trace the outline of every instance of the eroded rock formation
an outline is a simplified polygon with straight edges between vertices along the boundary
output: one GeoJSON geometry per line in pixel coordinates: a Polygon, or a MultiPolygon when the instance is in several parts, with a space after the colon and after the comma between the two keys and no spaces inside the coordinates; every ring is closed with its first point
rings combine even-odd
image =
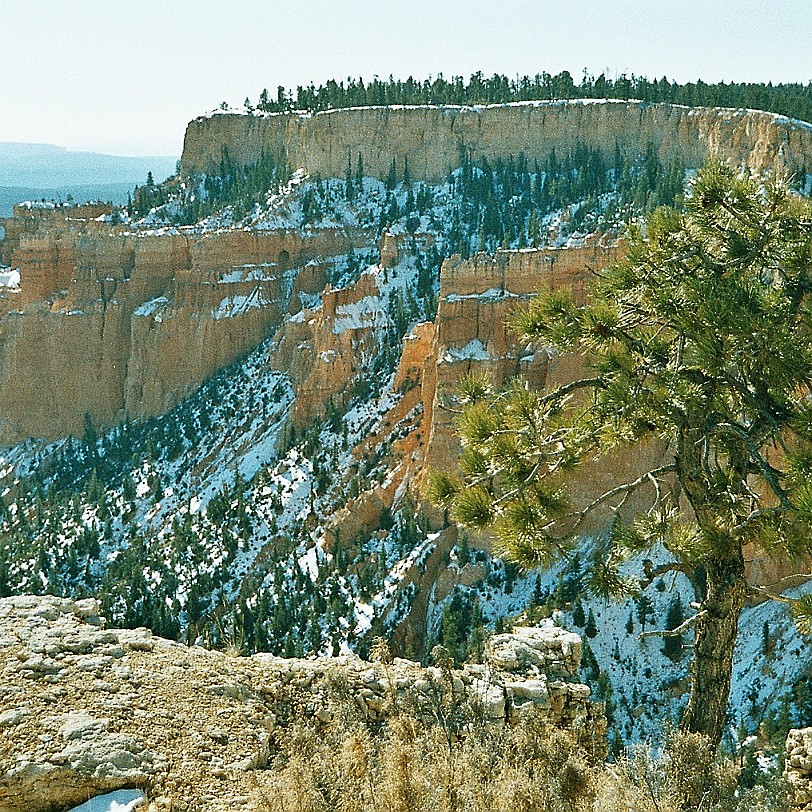
{"type": "Polygon", "coordinates": [[[22,278],[19,292],[4,294],[0,323],[0,443],[12,443],[31,436],[51,439],[72,433],[81,434],[86,412],[97,425],[112,425],[126,418],[142,418],[165,412],[208,377],[266,339],[280,323],[294,295],[303,288],[295,285],[298,269],[312,261],[345,253],[355,244],[365,244],[371,237],[361,229],[326,228],[315,232],[287,229],[259,232],[236,230],[204,235],[194,230],[139,233],[78,216],[86,207],[70,218],[60,207],[35,217],[24,207],[17,207],[4,244],[13,248],[10,259],[22,278]]]}
{"type": "Polygon", "coordinates": [[[566,154],[580,141],[602,149],[608,159],[619,149],[635,156],[652,144],[665,164],[678,154],[689,167],[699,168],[710,155],[754,170],[783,169],[793,172],[812,165],[812,130],[808,125],[766,112],[616,101],[574,100],[549,102],[531,102],[479,107],[376,107],[326,111],[312,115],[294,113],[258,115],[219,113],[193,120],[187,128],[181,165],[183,175],[216,171],[226,147],[233,162],[247,164],[255,163],[263,153],[285,152],[291,165],[325,177],[344,177],[349,159],[354,167],[360,154],[366,174],[385,179],[394,160],[398,173],[403,171],[406,160],[412,179],[440,181],[459,165],[461,152],[466,152],[474,159],[524,155],[530,160],[545,160],[553,147],[559,155],[566,154]]]}
{"type": "MultiPolygon", "coordinates": [[[[20,269],[21,290],[12,296],[4,287],[0,301],[0,444],[37,436],[51,438],[81,432],[85,413],[101,426],[162,413],[210,375],[266,338],[288,310],[299,311],[303,294],[320,294],[326,285],[324,261],[351,248],[375,248],[376,235],[362,228],[278,229],[260,232],[238,228],[205,235],[194,229],[133,232],[111,222],[109,206],[16,206],[13,218],[1,222],[6,236],[0,243],[0,264],[20,269]]],[[[411,178],[442,182],[466,153],[471,159],[516,156],[544,160],[552,148],[564,155],[579,141],[601,148],[609,159],[617,149],[634,157],[653,145],[665,163],[678,154],[688,167],[698,167],[710,154],[756,170],[799,172],[812,165],[812,129],[807,125],[763,112],[578,100],[470,107],[363,108],[314,114],[245,115],[217,114],[189,123],[181,168],[183,176],[215,169],[226,147],[234,163],[251,164],[267,153],[285,152],[291,166],[312,177],[344,177],[348,161],[355,168],[360,155],[366,175],[386,178],[394,162],[399,178],[407,161],[411,178]]],[[[440,320],[469,319],[473,307],[487,319],[487,303],[465,303],[470,293],[457,292],[458,300],[445,302],[440,320]]],[[[325,389],[319,358],[306,354],[295,363],[310,367],[303,393],[325,389]]],[[[385,235],[380,247],[382,267],[393,267],[404,235],[385,235]]],[[[521,357],[499,362],[505,375],[525,363],[521,357]]],[[[346,348],[334,347],[336,364],[345,375],[346,348]]],[[[479,347],[449,344],[452,360],[460,360],[462,351],[479,347]]],[[[324,299],[344,308],[340,291],[324,299]]],[[[491,350],[496,357],[502,347],[498,340],[491,350]]],[[[475,271],[489,273],[483,260],[475,271]]]]}

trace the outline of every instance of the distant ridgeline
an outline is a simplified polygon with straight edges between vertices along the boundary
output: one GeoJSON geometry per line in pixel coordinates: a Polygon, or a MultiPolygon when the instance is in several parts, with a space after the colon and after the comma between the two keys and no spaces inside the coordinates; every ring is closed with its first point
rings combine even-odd
{"type": "MultiPolygon", "coordinates": [[[[497,104],[521,101],[588,98],[637,99],[647,103],[665,103],[692,106],[745,108],[763,110],[806,121],[812,120],[812,84],[717,83],[709,84],[699,80],[682,84],[664,78],[654,79],[623,74],[613,80],[602,74],[596,78],[586,73],[578,85],[567,70],[555,75],[544,73],[512,79],[498,73],[487,79],[481,72],[474,73],[467,82],[459,75],[446,80],[442,74],[422,81],[410,77],[404,80],[374,78],[365,84],[362,78],[340,81],[330,80],[321,85],[297,86],[296,93],[281,86],[277,88],[276,98],[272,100],[266,88],[260,95],[256,108],[264,112],[284,112],[292,109],[312,111],[365,106],[438,104],[456,105],[497,104]]],[[[246,99],[247,109],[254,106],[246,99]]]]}

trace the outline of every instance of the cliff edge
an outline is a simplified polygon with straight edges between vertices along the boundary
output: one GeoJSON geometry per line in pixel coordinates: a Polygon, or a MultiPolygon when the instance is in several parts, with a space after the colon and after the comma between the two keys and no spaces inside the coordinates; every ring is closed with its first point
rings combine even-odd
{"type": "Polygon", "coordinates": [[[701,108],[608,100],[571,100],[526,102],[474,107],[436,106],[352,108],[315,113],[245,114],[220,112],[193,120],[187,127],[181,163],[182,176],[217,172],[225,147],[233,163],[248,165],[257,162],[263,154],[285,153],[291,166],[314,176],[344,177],[349,163],[354,171],[359,155],[366,174],[386,179],[393,163],[400,174],[407,163],[413,180],[443,181],[460,163],[460,155],[466,153],[474,160],[523,155],[530,161],[543,162],[553,148],[560,155],[567,155],[578,142],[601,149],[608,159],[618,150],[629,155],[644,153],[651,144],[665,163],[679,154],[688,168],[699,168],[709,155],[756,172],[775,170],[797,175],[812,167],[812,126],[771,113],[745,109],[701,108]]]}

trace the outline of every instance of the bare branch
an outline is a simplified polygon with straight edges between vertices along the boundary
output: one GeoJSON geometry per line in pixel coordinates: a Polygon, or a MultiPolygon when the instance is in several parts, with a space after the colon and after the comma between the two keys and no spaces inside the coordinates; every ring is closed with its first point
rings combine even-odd
{"type": "Polygon", "coordinates": [[[795,604],[795,600],[792,599],[780,594],[775,594],[763,587],[756,585],[750,585],[749,590],[763,598],[791,605],[795,604]]]}
{"type": "MultiPolygon", "coordinates": [[[[670,464],[646,472],[633,481],[613,488],[599,496],[583,509],[568,514],[568,518],[578,517],[575,524],[570,532],[574,532],[583,522],[591,511],[607,500],[620,494],[624,494],[624,502],[628,495],[645,483],[669,473],[676,472],[676,464],[670,464]]],[[[659,488],[657,492],[659,497],[660,493],[659,488]]]]}
{"type": "Polygon", "coordinates": [[[654,630],[643,632],[642,631],[638,638],[651,637],[676,637],[680,635],[708,616],[707,610],[703,610],[689,618],[672,630],[654,630]]]}
{"type": "Polygon", "coordinates": [[[782,584],[794,581],[797,579],[806,580],[812,579],[812,573],[796,573],[798,574],[788,575],[781,578],[777,581],[764,586],[765,585],[758,585],[763,589],[775,588],[782,584]]]}

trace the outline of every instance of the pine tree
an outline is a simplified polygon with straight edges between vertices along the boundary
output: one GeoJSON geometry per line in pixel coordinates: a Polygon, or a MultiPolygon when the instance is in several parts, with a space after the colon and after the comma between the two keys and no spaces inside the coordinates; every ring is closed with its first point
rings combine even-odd
{"type": "Polygon", "coordinates": [[[584,627],[584,632],[587,637],[591,639],[597,636],[598,630],[597,631],[596,620],[592,608],[590,608],[588,614],[585,626],[584,627]]]}
{"type": "Polygon", "coordinates": [[[644,593],[636,599],[636,613],[638,621],[641,626],[641,633],[645,635],[645,631],[648,618],[653,614],[654,605],[652,599],[644,593]]]}
{"type": "MultiPolygon", "coordinates": [[[[797,556],[812,552],[812,493],[807,474],[812,456],[812,336],[808,315],[812,294],[812,204],[793,195],[783,181],[761,182],[719,165],[709,165],[695,177],[683,213],[661,208],[649,218],[645,229],[632,229],[625,259],[600,274],[586,304],[576,303],[568,290],[544,291],[514,322],[522,340],[542,342],[560,352],[580,352],[592,374],[542,393],[520,385],[495,394],[481,377],[464,380],[460,396],[464,406],[457,424],[463,439],[462,478],[436,473],[431,476],[431,495],[459,524],[496,530],[505,553],[528,568],[549,563],[578,543],[578,528],[594,508],[619,507],[632,494],[647,505],[641,514],[615,523],[597,547],[591,566],[590,588],[601,595],[625,596],[651,584],[666,572],[683,572],[694,585],[697,610],[687,622],[695,630],[690,697],[681,726],[719,743],[725,722],[739,617],[749,594],[770,595],[749,585],[744,574],[745,545],[797,556]],[[668,448],[669,458],[578,508],[566,496],[572,472],[577,465],[647,441],[668,448]],[[623,574],[619,564],[659,545],[669,557],[656,567],[649,561],[636,579],[623,574]]],[[[812,629],[812,597],[794,601],[795,615],[802,629],[812,629]]]]}
{"type": "Polygon", "coordinates": [[[361,190],[362,188],[362,183],[364,175],[363,160],[361,152],[359,152],[357,157],[356,172],[356,183],[361,190]]]}
{"type": "Polygon", "coordinates": [[[576,627],[583,628],[587,623],[583,603],[579,597],[574,604],[573,613],[573,622],[576,627]]]}
{"type": "MultiPolygon", "coordinates": [[[[667,632],[679,628],[685,619],[685,611],[680,593],[676,592],[672,597],[669,603],[666,617],[665,626],[667,632]]],[[[664,655],[676,663],[681,658],[684,650],[684,642],[681,634],[677,635],[668,635],[664,637],[663,646],[662,650],[664,655]]]]}
{"type": "Polygon", "coordinates": [[[390,191],[394,190],[397,184],[397,175],[396,164],[393,156],[392,160],[385,184],[386,189],[390,191]]]}
{"type": "Polygon", "coordinates": [[[772,652],[774,645],[774,643],[771,637],[769,622],[765,620],[762,629],[762,654],[766,656],[772,652]]]}

